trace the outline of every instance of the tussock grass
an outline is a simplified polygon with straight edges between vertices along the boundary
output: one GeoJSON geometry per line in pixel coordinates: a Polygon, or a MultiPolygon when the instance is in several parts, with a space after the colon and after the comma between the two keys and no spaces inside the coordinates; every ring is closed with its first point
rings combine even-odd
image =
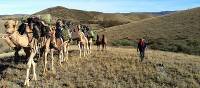
{"type": "MultiPolygon", "coordinates": [[[[96,51],[96,49],[93,50],[92,54],[86,57],[82,58],[78,58],[78,48],[75,46],[70,46],[70,56],[68,61],[61,67],[58,66],[57,58],[56,61],[56,74],[51,74],[51,71],[49,71],[50,76],[42,76],[42,61],[37,63],[37,67],[38,81],[36,82],[31,81],[32,88],[33,87],[87,87],[108,88],[112,87],[123,88],[145,88],[149,87],[158,88],[162,87],[169,88],[175,87],[182,88],[186,88],[190,87],[197,88],[200,86],[199,79],[200,81],[200,57],[196,56],[179,53],[166,52],[160,51],[148,50],[146,53],[146,57],[144,62],[139,62],[139,58],[136,49],[126,48],[122,48],[110,47],[105,51],[96,51]]],[[[25,77],[25,70],[14,69],[10,67],[2,72],[7,73],[11,73],[8,75],[4,75],[4,82],[11,82],[15,85],[22,86],[22,81],[25,77]],[[10,78],[13,74],[15,77],[10,78]],[[13,70],[7,70],[11,68],[13,70]]],[[[20,68],[27,66],[24,64],[19,64],[14,66],[16,68],[20,68]]],[[[0,58],[0,63],[3,64],[2,60],[0,58]]],[[[10,63],[3,63],[6,64],[10,63]]]]}

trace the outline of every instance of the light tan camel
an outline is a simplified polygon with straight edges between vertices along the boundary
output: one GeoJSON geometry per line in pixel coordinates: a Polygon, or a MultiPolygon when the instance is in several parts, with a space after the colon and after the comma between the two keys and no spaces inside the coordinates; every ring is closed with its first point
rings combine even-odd
{"type": "Polygon", "coordinates": [[[89,54],[88,41],[89,40],[85,37],[84,33],[80,30],[80,25],[78,26],[74,28],[73,28],[71,33],[72,37],[73,40],[77,40],[78,45],[79,49],[79,53],[81,55],[79,55],[81,59],[82,53],[83,51],[84,58],[86,54],[89,54]]]}
{"type": "Polygon", "coordinates": [[[30,51],[31,51],[30,55],[28,59],[27,68],[26,78],[24,84],[25,85],[29,86],[29,76],[30,72],[29,72],[32,65],[33,69],[33,76],[32,80],[37,80],[36,74],[35,70],[36,64],[33,59],[36,54],[36,48],[37,40],[33,38],[31,39],[27,37],[29,36],[25,35],[20,35],[18,31],[17,32],[18,26],[17,28],[18,24],[18,21],[10,20],[8,21],[4,24],[6,29],[6,35],[7,33],[6,40],[7,42],[10,47],[30,47],[30,51]],[[30,41],[28,40],[31,40],[31,43],[29,43],[30,41]]]}
{"type": "Polygon", "coordinates": [[[55,37],[56,35],[55,36],[56,32],[56,27],[55,26],[51,26],[53,27],[51,28],[53,41],[55,45],[55,46],[58,50],[60,52],[59,55],[60,62],[59,60],[60,64],[60,66],[62,62],[66,62],[68,59],[68,52],[69,42],[68,44],[69,40],[63,41],[63,39],[61,38],[57,38],[55,37]]]}
{"type": "Polygon", "coordinates": [[[58,51],[59,55],[59,62],[60,66],[62,66],[62,62],[66,62],[68,59],[68,41],[67,41],[62,42],[64,41],[60,38],[57,38],[56,40],[55,34],[56,30],[55,32],[56,29],[53,25],[51,28],[51,35],[50,39],[47,39],[46,44],[45,53],[45,57],[44,70],[44,74],[46,73],[47,69],[47,59],[49,51],[50,51],[52,63],[51,64],[51,68],[53,72],[54,73],[55,73],[54,64],[54,51],[58,51]],[[54,46],[53,48],[47,47],[50,46],[51,43],[53,47],[54,46]]]}

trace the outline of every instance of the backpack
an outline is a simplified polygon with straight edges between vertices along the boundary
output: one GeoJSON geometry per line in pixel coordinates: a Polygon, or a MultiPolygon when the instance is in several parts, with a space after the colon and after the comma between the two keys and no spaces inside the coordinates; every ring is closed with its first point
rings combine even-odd
{"type": "Polygon", "coordinates": [[[90,37],[94,37],[94,32],[91,30],[89,30],[88,35],[90,37]]]}

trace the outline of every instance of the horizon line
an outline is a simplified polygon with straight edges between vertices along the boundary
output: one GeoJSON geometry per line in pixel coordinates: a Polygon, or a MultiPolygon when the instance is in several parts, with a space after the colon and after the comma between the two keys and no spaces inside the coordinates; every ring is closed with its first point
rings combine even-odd
{"type": "Polygon", "coordinates": [[[93,12],[108,13],[155,13],[159,12],[157,13],[162,12],[169,12],[167,11],[172,12],[176,12],[181,11],[188,10],[196,8],[199,8],[200,6],[190,8],[184,9],[179,10],[181,9],[178,10],[168,10],[154,11],[143,11],[139,12],[141,11],[137,11],[133,12],[135,11],[120,12],[107,12],[101,11],[89,10],[77,9],[63,6],[59,5],[61,6],[58,5],[58,6],[47,7],[47,8],[34,12],[29,14],[23,13],[9,14],[0,14],[1,16],[4,15],[9,15],[7,16],[12,15],[32,15],[39,12],[44,10],[53,8],[60,7],[67,9],[73,10],[77,10],[89,12],[93,12]]]}

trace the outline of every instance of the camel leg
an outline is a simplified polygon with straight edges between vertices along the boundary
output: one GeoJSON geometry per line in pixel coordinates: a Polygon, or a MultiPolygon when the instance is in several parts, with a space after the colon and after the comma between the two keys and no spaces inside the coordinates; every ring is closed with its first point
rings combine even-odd
{"type": "Polygon", "coordinates": [[[33,76],[32,80],[37,80],[35,69],[36,68],[36,64],[33,60],[32,62],[33,70],[33,76]]]}
{"type": "Polygon", "coordinates": [[[47,59],[49,51],[49,48],[45,50],[45,54],[44,63],[44,68],[43,73],[45,74],[47,70],[47,59]]]}
{"type": "Polygon", "coordinates": [[[81,43],[79,42],[78,41],[79,53],[80,59],[81,57],[81,43]]]}
{"type": "Polygon", "coordinates": [[[66,52],[66,60],[65,61],[67,62],[69,58],[69,54],[68,47],[67,45],[66,52]]]}
{"type": "Polygon", "coordinates": [[[64,58],[65,56],[64,61],[67,62],[68,58],[68,44],[65,44],[64,47],[64,58]]]}
{"type": "Polygon", "coordinates": [[[104,46],[104,47],[106,51],[107,46],[106,48],[106,43],[104,46]]]}
{"type": "Polygon", "coordinates": [[[54,53],[53,49],[51,49],[51,58],[52,62],[51,60],[52,64],[51,62],[52,67],[51,65],[52,69],[52,72],[55,73],[54,64],[54,55],[53,57],[54,53]]]}
{"type": "Polygon", "coordinates": [[[88,52],[89,55],[90,53],[90,47],[91,49],[89,42],[86,46],[86,48],[88,52]]]}
{"type": "Polygon", "coordinates": [[[100,44],[97,44],[97,51],[101,50],[100,49],[100,44]]]}
{"type": "MultiPolygon", "coordinates": [[[[29,81],[30,69],[33,62],[34,62],[33,59],[36,53],[37,52],[32,52],[29,58],[27,65],[28,66],[27,70],[26,77],[24,85],[30,86],[29,85],[29,81]]],[[[36,79],[36,75],[34,71],[34,75],[36,79]]],[[[34,68],[35,70],[35,67],[34,68]]]]}
{"type": "Polygon", "coordinates": [[[59,63],[62,68],[63,56],[63,52],[62,48],[59,52],[59,61],[60,59],[59,63]]]}
{"type": "Polygon", "coordinates": [[[92,49],[92,43],[90,43],[90,49],[89,47],[90,54],[92,51],[91,52],[92,49]]]}
{"type": "Polygon", "coordinates": [[[41,56],[40,57],[41,53],[41,50],[40,50],[42,46],[41,42],[40,44],[39,42],[37,49],[39,59],[41,56]]]}
{"type": "Polygon", "coordinates": [[[89,46],[89,53],[91,53],[92,47],[92,39],[90,39],[89,46]]]}
{"type": "Polygon", "coordinates": [[[97,44],[97,52],[99,50],[99,46],[97,44]]]}
{"type": "Polygon", "coordinates": [[[90,54],[90,43],[88,43],[88,54],[90,54]]]}
{"type": "Polygon", "coordinates": [[[44,63],[43,74],[45,74],[47,70],[47,62],[48,54],[50,50],[49,48],[50,44],[50,39],[48,39],[45,44],[46,46],[45,47],[45,51],[44,56],[45,54],[44,63]]]}
{"type": "Polygon", "coordinates": [[[86,55],[89,54],[89,50],[88,43],[85,44],[85,49],[84,50],[86,55]]]}
{"type": "Polygon", "coordinates": [[[106,45],[102,44],[102,52],[104,50],[105,46],[106,45]]]}
{"type": "Polygon", "coordinates": [[[86,47],[85,44],[82,44],[82,46],[83,56],[85,57],[87,51],[85,51],[86,47]]]}

